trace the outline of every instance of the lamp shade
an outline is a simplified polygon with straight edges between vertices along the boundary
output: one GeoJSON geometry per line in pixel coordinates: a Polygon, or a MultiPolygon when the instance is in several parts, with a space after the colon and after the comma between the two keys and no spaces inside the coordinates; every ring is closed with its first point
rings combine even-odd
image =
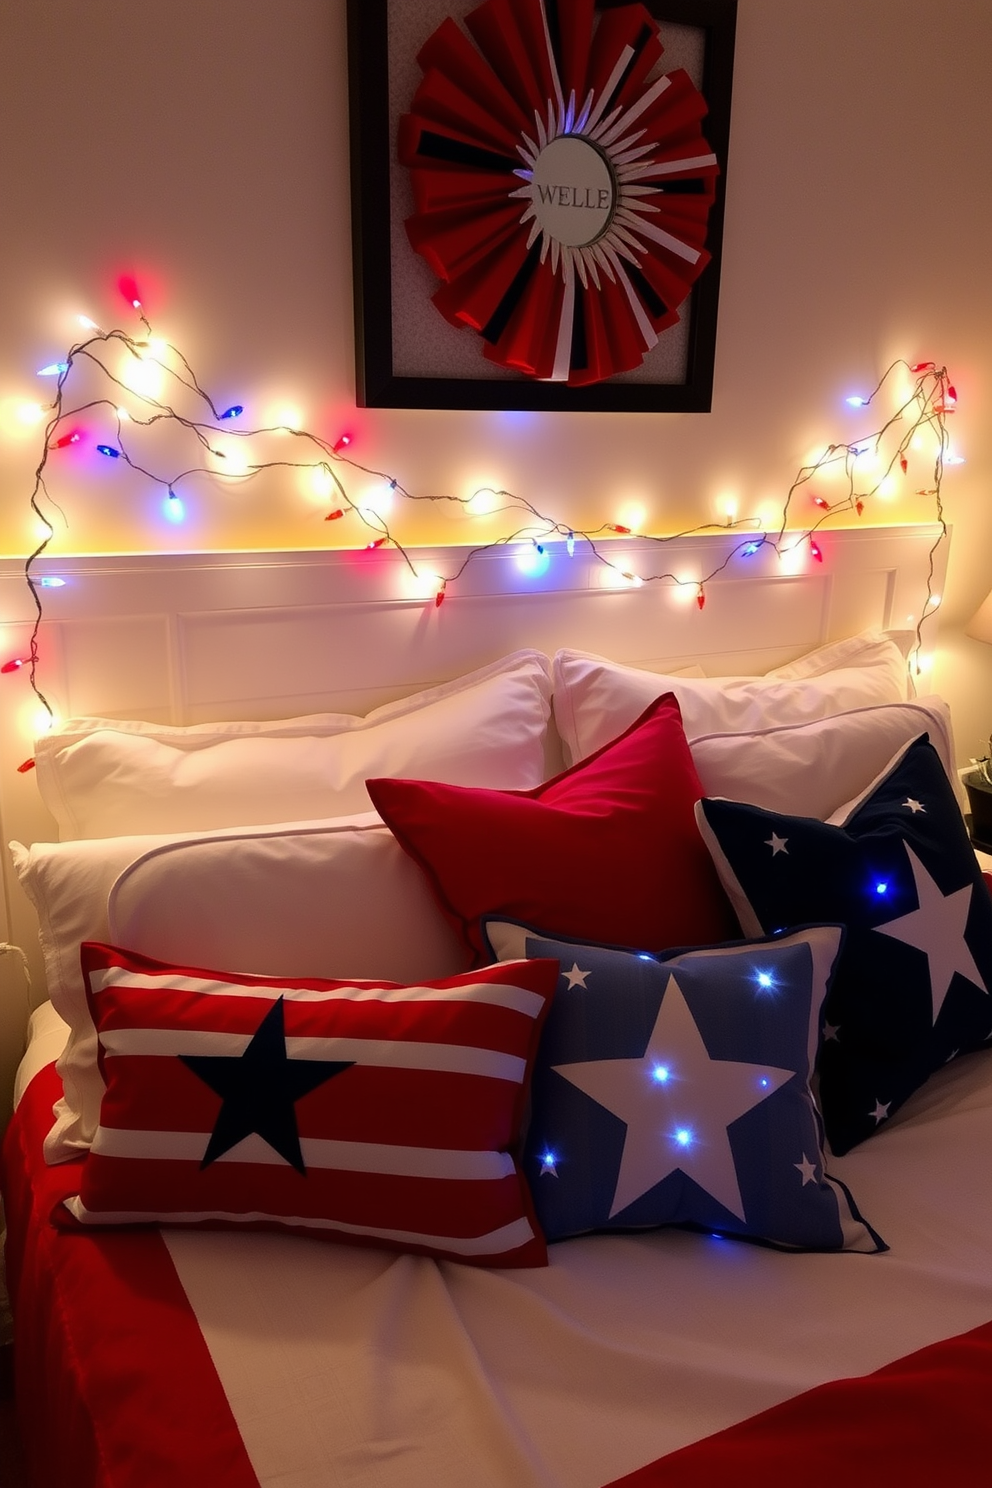
{"type": "Polygon", "coordinates": [[[972,617],[965,629],[967,635],[976,639],[992,644],[992,591],[990,593],[972,617]]]}

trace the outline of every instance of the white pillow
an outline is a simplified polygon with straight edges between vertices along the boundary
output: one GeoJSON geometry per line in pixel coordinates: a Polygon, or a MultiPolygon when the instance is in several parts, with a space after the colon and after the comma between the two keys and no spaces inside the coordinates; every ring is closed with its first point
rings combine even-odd
{"type": "Polygon", "coordinates": [[[549,757],[550,663],[541,653],[523,650],[465,676],[376,709],[364,717],[331,713],[271,722],[237,722],[176,727],[94,718],[70,719],[36,743],[37,780],[43,799],[58,823],[61,840],[156,833],[198,832],[217,828],[327,818],[371,809],[364,782],[369,777],[406,776],[454,784],[528,790],[546,778],[549,757]]]}
{"type": "Polygon", "coordinates": [[[696,680],[621,665],[594,655],[572,650],[559,650],[553,662],[555,719],[568,764],[586,757],[627,729],[655,698],[669,691],[677,696],[689,741],[706,734],[739,732],[795,724],[864,706],[905,700],[910,695],[906,657],[915,637],[913,633],[870,630],[858,636],[822,647],[762,677],[731,677],[696,680]]]}
{"type": "Polygon", "coordinates": [[[801,724],[738,733],[706,735],[692,740],[690,747],[705,793],[791,815],[803,815],[825,821],[841,806],[856,796],[888,765],[896,752],[924,732],[928,734],[956,791],[960,792],[954,761],[954,751],[949,708],[940,697],[866,707],[801,724]]]}
{"type": "Polygon", "coordinates": [[[104,1087],[97,1065],[97,1040],[89,1014],[78,950],[83,940],[110,942],[167,961],[274,975],[352,976],[410,983],[457,974],[468,967],[465,949],[436,906],[424,876],[374,812],[362,816],[191,838],[133,837],[10,846],[21,881],[37,911],[51,1001],[72,1031],[57,1067],[65,1085],[45,1147],[46,1161],[56,1164],[88,1148],[97,1125],[104,1087]]]}

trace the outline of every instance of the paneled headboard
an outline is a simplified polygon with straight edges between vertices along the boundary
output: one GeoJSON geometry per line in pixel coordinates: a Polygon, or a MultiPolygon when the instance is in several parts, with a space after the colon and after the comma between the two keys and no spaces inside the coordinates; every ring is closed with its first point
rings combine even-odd
{"type": "MultiPolygon", "coordinates": [[[[820,644],[872,626],[913,628],[926,602],[931,555],[940,529],[922,525],[825,532],[817,537],[823,562],[815,561],[805,538],[781,558],[770,546],[744,557],[739,530],[654,542],[617,537],[602,546],[618,569],[602,565],[583,543],[569,559],[562,542],[551,546],[545,572],[525,574],[508,548],[487,549],[474,557],[437,607],[435,575],[452,574],[471,550],[418,549],[410,553],[419,581],[399,551],[381,550],[46,557],[33,572],[64,579],[64,585],[44,590],[45,616],[40,635],[39,685],[61,717],[83,714],[188,724],[227,718],[273,718],[326,710],[363,713],[387,700],[458,675],[523,646],[552,653],[564,645],[663,671],[698,661],[709,675],[764,671],[820,644]],[[683,582],[631,584],[618,570],[644,574],[671,572],[683,582]],[[710,574],[703,609],[697,602],[699,580],[710,574]]],[[[3,842],[52,839],[55,826],[41,804],[32,773],[17,773],[31,751],[40,708],[23,669],[0,678],[0,818],[3,842]]],[[[19,559],[0,559],[0,662],[25,653],[34,613],[19,559]]],[[[0,1106],[5,1100],[21,1045],[25,1006],[19,965],[0,957],[0,1106]]],[[[4,854],[0,938],[29,950],[38,998],[43,994],[34,918],[4,854]]],[[[940,593],[947,553],[946,542],[937,549],[932,589],[940,593]]],[[[924,630],[925,647],[934,645],[935,619],[924,630]]]]}

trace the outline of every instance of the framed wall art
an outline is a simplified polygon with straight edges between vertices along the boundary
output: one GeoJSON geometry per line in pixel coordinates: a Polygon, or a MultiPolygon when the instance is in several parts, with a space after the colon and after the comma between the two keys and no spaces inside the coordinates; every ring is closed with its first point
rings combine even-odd
{"type": "Polygon", "coordinates": [[[357,383],[359,405],[376,407],[620,411],[707,411],[712,393],[737,0],[348,0],[357,383]]]}

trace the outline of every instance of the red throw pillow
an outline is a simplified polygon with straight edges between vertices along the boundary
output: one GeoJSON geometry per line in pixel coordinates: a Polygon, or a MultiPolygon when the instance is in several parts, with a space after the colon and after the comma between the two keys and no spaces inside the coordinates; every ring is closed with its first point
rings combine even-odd
{"type": "Polygon", "coordinates": [[[703,795],[673,694],[664,694],[619,737],[573,767],[527,792],[470,788],[413,780],[377,779],[366,782],[371,801],[400,842],[428,876],[439,905],[464,938],[480,965],[487,957],[479,920],[490,913],[537,926],[547,933],[655,952],[677,946],[710,944],[739,937],[740,929],[694,821],[694,803],[703,795]]]}
{"type": "Polygon", "coordinates": [[[93,1144],[80,1169],[79,1192],[54,1209],[53,1220],[62,1227],[160,1223],[246,1229],[283,1228],[316,1238],[386,1246],[490,1267],[541,1266],[548,1259],[527,1186],[516,1159],[539,1033],[559,974],[556,960],[517,961],[409,988],[386,982],[264,977],[177,967],[112,947],[84,943],[81,956],[106,1088],[93,1144]]]}

